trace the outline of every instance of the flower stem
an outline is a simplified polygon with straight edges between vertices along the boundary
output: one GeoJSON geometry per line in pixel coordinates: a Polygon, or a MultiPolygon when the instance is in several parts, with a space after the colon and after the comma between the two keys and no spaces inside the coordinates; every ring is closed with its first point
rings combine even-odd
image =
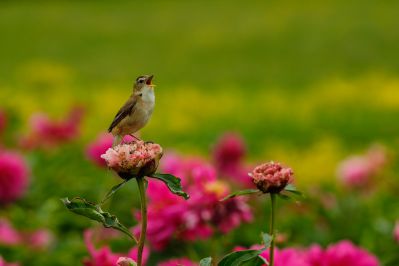
{"type": "Polygon", "coordinates": [[[147,226],[147,206],[145,190],[144,181],[144,177],[139,177],[141,178],[136,178],[138,185],[140,195],[141,207],[141,229],[139,241],[138,246],[138,266],[142,266],[142,256],[145,242],[147,226]]]}
{"type": "Polygon", "coordinates": [[[271,199],[271,217],[270,230],[270,234],[272,238],[270,246],[270,253],[269,251],[270,257],[269,266],[273,266],[274,264],[274,252],[275,240],[276,236],[274,227],[275,221],[275,211],[276,205],[275,207],[276,198],[276,194],[274,193],[270,193],[271,199]]]}

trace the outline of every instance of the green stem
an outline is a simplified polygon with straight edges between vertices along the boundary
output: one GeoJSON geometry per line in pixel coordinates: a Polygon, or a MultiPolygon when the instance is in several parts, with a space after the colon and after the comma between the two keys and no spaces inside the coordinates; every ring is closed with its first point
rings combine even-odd
{"type": "Polygon", "coordinates": [[[275,238],[276,238],[274,226],[275,222],[275,211],[276,205],[275,207],[276,198],[276,194],[274,193],[270,193],[271,199],[271,217],[270,230],[270,234],[272,238],[270,246],[270,255],[269,266],[273,266],[274,264],[274,256],[275,238]]]}
{"type": "Polygon", "coordinates": [[[145,242],[147,226],[147,205],[145,192],[144,177],[140,177],[142,178],[136,178],[138,185],[140,195],[141,205],[141,229],[139,241],[138,246],[138,266],[142,266],[142,256],[145,242]]]}

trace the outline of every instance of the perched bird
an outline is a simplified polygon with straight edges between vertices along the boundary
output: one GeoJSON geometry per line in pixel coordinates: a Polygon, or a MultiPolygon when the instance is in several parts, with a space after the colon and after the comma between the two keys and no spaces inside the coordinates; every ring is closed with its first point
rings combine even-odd
{"type": "Polygon", "coordinates": [[[145,126],[151,117],[155,103],[154,85],[152,83],[153,75],[145,75],[143,76],[139,76],[136,80],[133,87],[133,93],[127,101],[121,108],[116,115],[109,128],[108,131],[114,135],[114,139],[113,146],[118,145],[122,140],[125,135],[130,135],[136,138],[133,134],[145,126]]]}

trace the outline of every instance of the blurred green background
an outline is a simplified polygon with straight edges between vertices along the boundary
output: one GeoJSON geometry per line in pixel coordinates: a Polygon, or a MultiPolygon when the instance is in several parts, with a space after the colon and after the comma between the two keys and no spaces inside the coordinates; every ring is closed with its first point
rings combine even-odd
{"type": "MultiPolygon", "coordinates": [[[[157,104],[152,119],[142,133],[142,138],[155,141],[166,147],[188,153],[208,156],[211,146],[222,132],[237,131],[247,140],[250,161],[281,160],[294,168],[300,184],[312,181],[332,181],[337,163],[350,153],[365,150],[371,143],[378,142],[395,147],[399,144],[399,57],[399,1],[308,1],[118,1],[113,3],[106,1],[0,1],[0,95],[1,107],[11,110],[23,121],[16,132],[23,133],[30,114],[43,111],[60,118],[76,103],[82,104],[88,111],[84,124],[82,143],[90,142],[100,131],[105,131],[117,111],[130,94],[133,81],[138,75],[150,73],[155,75],[157,104]]],[[[58,158],[35,158],[36,162],[45,161],[49,168],[39,170],[46,176],[58,171],[58,176],[76,175],[83,176],[106,175],[92,166],[82,167],[76,156],[76,146],[58,158]]],[[[75,184],[74,190],[94,197],[99,195],[97,188],[105,193],[106,185],[87,180],[81,184],[75,184]],[[88,183],[92,185],[92,191],[87,192],[88,183]]],[[[81,239],[75,235],[62,248],[74,248],[81,256],[69,254],[78,261],[85,253],[81,239]]],[[[47,181],[28,198],[40,201],[43,188],[50,190],[61,181],[47,181]]],[[[61,186],[42,209],[56,208],[56,195],[64,196],[70,188],[61,186]]],[[[28,202],[13,215],[23,221],[23,208],[29,208],[28,202]]],[[[69,213],[59,218],[62,228],[68,232],[69,224],[61,222],[69,213]]]]}
{"type": "Polygon", "coordinates": [[[362,149],[371,142],[378,141],[397,142],[398,124],[394,122],[399,114],[399,53],[398,49],[399,37],[399,3],[395,1],[253,1],[249,3],[225,1],[121,1],[114,3],[103,1],[2,1],[0,5],[0,84],[2,105],[16,110],[25,117],[36,111],[45,111],[57,115],[64,114],[72,103],[83,103],[89,112],[85,125],[85,139],[91,139],[98,132],[106,129],[118,109],[130,94],[133,81],[139,74],[155,73],[157,104],[152,120],[143,131],[143,138],[151,139],[179,150],[204,154],[220,133],[229,130],[241,132],[248,142],[251,155],[255,158],[277,156],[301,167],[302,163],[290,157],[311,158],[315,151],[324,151],[323,160],[331,159],[330,170],[346,148],[362,149]]]}

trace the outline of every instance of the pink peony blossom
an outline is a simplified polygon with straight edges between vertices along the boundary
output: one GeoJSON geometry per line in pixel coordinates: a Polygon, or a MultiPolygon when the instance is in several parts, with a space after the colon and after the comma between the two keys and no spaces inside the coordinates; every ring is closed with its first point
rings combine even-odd
{"type": "Polygon", "coordinates": [[[79,133],[79,127],[84,113],[82,108],[75,107],[77,108],[72,109],[68,116],[63,120],[57,121],[53,121],[45,114],[35,114],[31,117],[30,121],[30,125],[31,129],[29,134],[25,136],[20,139],[20,143],[23,148],[29,149],[42,148],[46,149],[53,148],[59,145],[73,140],[78,137],[79,133]]]}
{"type": "Polygon", "coordinates": [[[11,246],[20,244],[22,241],[22,237],[18,231],[11,225],[9,221],[1,217],[0,222],[0,245],[2,245],[11,246]]]}
{"type": "Polygon", "coordinates": [[[118,260],[116,265],[119,266],[137,266],[137,263],[133,260],[130,258],[124,257],[120,257],[118,260]]]}
{"type": "Polygon", "coordinates": [[[27,165],[23,157],[15,152],[5,151],[0,151],[0,204],[9,203],[23,196],[28,186],[29,176],[29,170],[27,165]]]}
{"type": "Polygon", "coordinates": [[[379,172],[383,167],[386,163],[386,152],[384,147],[377,145],[373,145],[368,151],[365,155],[352,156],[341,162],[338,168],[337,172],[340,179],[344,184],[350,187],[364,187],[370,184],[371,178],[379,172]]]}
{"type": "Polygon", "coordinates": [[[394,236],[394,238],[398,244],[399,242],[399,220],[397,221],[396,221],[393,234],[394,236]]]}
{"type": "Polygon", "coordinates": [[[248,175],[252,177],[252,180],[259,190],[265,193],[278,193],[285,188],[286,185],[292,181],[293,175],[291,168],[282,167],[280,163],[269,162],[258,166],[248,175]]]}
{"type": "MultiPolygon", "coordinates": [[[[107,165],[105,160],[100,156],[105,153],[106,153],[106,151],[112,147],[113,140],[114,138],[112,134],[106,133],[102,133],[91,143],[87,146],[86,151],[87,158],[95,164],[101,167],[105,167],[107,165]]],[[[126,135],[123,139],[123,143],[128,143],[134,141],[133,137],[126,135]]]]}
{"type": "Polygon", "coordinates": [[[0,254],[0,266],[19,266],[19,264],[17,263],[9,263],[4,260],[0,254]]]}
{"type": "Polygon", "coordinates": [[[178,259],[172,259],[159,263],[158,262],[158,266],[197,266],[198,264],[199,263],[195,263],[190,260],[186,258],[180,258],[178,259]]]}
{"type": "Polygon", "coordinates": [[[120,177],[127,179],[138,175],[141,176],[150,175],[154,173],[158,167],[159,161],[163,154],[161,146],[157,144],[153,143],[146,143],[142,141],[138,140],[127,144],[121,144],[107,150],[105,154],[101,155],[101,156],[106,162],[109,167],[119,174],[120,177]]]}
{"type": "MultiPolygon", "coordinates": [[[[113,253],[109,247],[105,246],[99,249],[95,248],[92,242],[92,231],[87,229],[84,233],[84,237],[85,243],[90,255],[90,258],[86,258],[82,263],[86,266],[116,266],[120,257],[127,257],[133,259],[135,262],[137,259],[137,247],[131,248],[127,255],[117,254],[119,253],[113,253]]],[[[144,248],[143,257],[143,263],[144,265],[149,256],[149,252],[147,248],[144,248]]]]}
{"type": "MultiPolygon", "coordinates": [[[[231,191],[224,181],[218,181],[215,169],[201,159],[194,158],[184,159],[174,155],[167,155],[163,161],[162,167],[164,172],[170,173],[182,178],[182,184],[184,188],[190,195],[190,200],[186,201],[180,197],[170,193],[164,184],[156,181],[150,182],[147,191],[149,199],[148,214],[148,225],[147,236],[149,241],[154,248],[158,250],[164,249],[171,239],[177,239],[187,241],[194,241],[200,239],[206,239],[212,236],[216,232],[226,233],[231,231],[243,222],[248,222],[252,220],[252,214],[249,207],[246,203],[244,198],[235,198],[225,202],[218,201],[231,191]]],[[[134,229],[135,234],[139,233],[140,227],[136,226],[134,229]]],[[[138,212],[136,217],[140,218],[138,212]]]]}

